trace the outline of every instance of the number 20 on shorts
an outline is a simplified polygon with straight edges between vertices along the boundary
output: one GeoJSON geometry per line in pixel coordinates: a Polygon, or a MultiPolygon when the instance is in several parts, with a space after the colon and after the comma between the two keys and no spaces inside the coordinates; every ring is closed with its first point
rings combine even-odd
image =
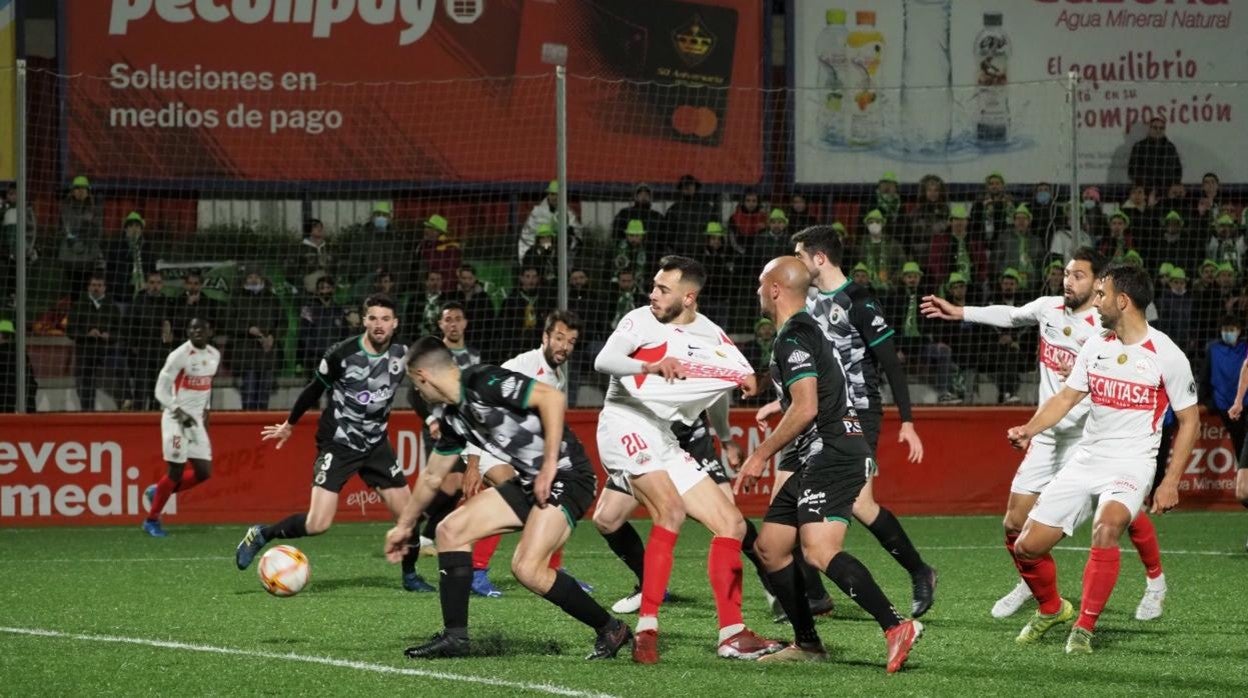
{"type": "Polygon", "coordinates": [[[627,456],[632,457],[640,451],[648,448],[648,444],[636,433],[632,433],[622,437],[621,442],[625,449],[627,456]]]}

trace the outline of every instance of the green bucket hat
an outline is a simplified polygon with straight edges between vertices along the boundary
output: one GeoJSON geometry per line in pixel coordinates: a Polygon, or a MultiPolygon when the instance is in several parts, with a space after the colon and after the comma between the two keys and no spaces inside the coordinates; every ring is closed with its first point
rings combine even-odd
{"type": "Polygon", "coordinates": [[[1013,214],[1015,217],[1020,216],[1024,216],[1030,220],[1033,216],[1026,204],[1025,203],[1019,205],[1015,210],[1013,214]]]}
{"type": "Polygon", "coordinates": [[[372,211],[374,213],[382,213],[388,215],[392,215],[392,206],[390,202],[386,201],[379,201],[374,204],[372,211]]]}
{"type": "Polygon", "coordinates": [[[4,319],[6,320],[0,320],[0,333],[15,334],[15,326],[12,320],[4,319]]]}
{"type": "Polygon", "coordinates": [[[1167,278],[1170,278],[1175,268],[1175,265],[1169,262],[1165,262],[1160,265],[1158,272],[1159,276],[1167,278]]]}
{"type": "Polygon", "coordinates": [[[145,221],[137,211],[131,211],[125,218],[123,222],[123,228],[136,221],[140,226],[145,226],[145,221]]]}
{"type": "Polygon", "coordinates": [[[781,208],[773,208],[768,217],[768,221],[781,220],[788,224],[788,218],[786,213],[781,208]]]}
{"type": "Polygon", "coordinates": [[[1119,219],[1123,220],[1125,224],[1129,227],[1131,222],[1130,217],[1126,213],[1119,209],[1109,216],[1109,220],[1119,219]]]}
{"type": "Polygon", "coordinates": [[[955,204],[950,206],[949,219],[969,219],[969,212],[964,204],[955,204]]]}
{"type": "Polygon", "coordinates": [[[633,219],[628,221],[625,231],[626,235],[645,235],[646,233],[643,222],[638,219],[633,219]]]}
{"type": "Polygon", "coordinates": [[[443,234],[447,234],[449,230],[448,222],[446,218],[438,214],[433,214],[424,222],[424,227],[434,229],[443,234]]]}
{"type": "Polygon", "coordinates": [[[909,261],[904,263],[901,272],[902,275],[910,273],[916,273],[922,275],[922,271],[918,263],[914,261],[909,261]]]}
{"type": "Polygon", "coordinates": [[[831,227],[835,231],[841,236],[847,235],[847,228],[842,222],[837,221],[832,223],[831,227]]]}
{"type": "Polygon", "coordinates": [[[90,189],[90,182],[88,177],[81,175],[73,177],[71,188],[79,188],[90,189]]]}
{"type": "Polygon", "coordinates": [[[1232,264],[1228,262],[1224,262],[1217,265],[1217,271],[1219,274],[1223,272],[1228,272],[1233,275],[1235,274],[1235,270],[1232,264]]]}
{"type": "Polygon", "coordinates": [[[882,223],[886,220],[881,211],[877,209],[872,209],[864,218],[864,222],[878,221],[882,223]]]}
{"type": "Polygon", "coordinates": [[[1233,218],[1228,214],[1222,214],[1215,221],[1214,225],[1219,227],[1222,226],[1234,226],[1235,222],[1233,218]]]}
{"type": "Polygon", "coordinates": [[[851,270],[851,274],[854,272],[861,271],[869,274],[870,270],[867,265],[863,262],[858,262],[851,270]]]}
{"type": "Polygon", "coordinates": [[[1058,260],[1053,260],[1047,265],[1046,270],[1056,269],[1060,270],[1064,269],[1064,265],[1062,261],[1058,260]]]}
{"type": "Polygon", "coordinates": [[[553,227],[548,223],[542,223],[537,226],[535,233],[535,237],[554,237],[555,233],[553,227]]]}
{"type": "Polygon", "coordinates": [[[898,180],[894,172],[890,171],[885,171],[880,177],[879,182],[890,182],[898,185],[898,180]]]}
{"type": "Polygon", "coordinates": [[[947,286],[952,286],[958,284],[967,284],[967,279],[962,273],[956,272],[950,274],[947,282],[947,286]]]}
{"type": "Polygon", "coordinates": [[[1001,274],[1001,278],[1012,278],[1021,283],[1022,281],[1022,276],[1018,270],[1014,268],[1010,267],[1005,269],[1001,274]]]}
{"type": "Polygon", "coordinates": [[[1163,220],[1167,223],[1173,221],[1182,224],[1184,221],[1181,215],[1176,211],[1172,210],[1167,213],[1163,220]]]}
{"type": "Polygon", "coordinates": [[[754,325],[754,330],[757,331],[761,326],[766,325],[772,325],[774,328],[774,321],[769,318],[765,317],[760,317],[754,325]]]}
{"type": "Polygon", "coordinates": [[[1171,271],[1169,275],[1169,280],[1186,280],[1187,276],[1184,269],[1178,267],[1174,267],[1171,271]]]}
{"type": "Polygon", "coordinates": [[[551,194],[551,193],[555,194],[559,193],[559,189],[558,180],[551,180],[548,185],[546,189],[546,193],[551,194]]]}
{"type": "Polygon", "coordinates": [[[1132,264],[1136,266],[1143,267],[1143,257],[1135,250],[1128,250],[1122,257],[1122,262],[1128,264],[1132,264]]]}
{"type": "Polygon", "coordinates": [[[705,233],[706,235],[715,236],[723,236],[727,234],[723,227],[722,224],[716,221],[711,221],[706,224],[705,233]]]}
{"type": "Polygon", "coordinates": [[[1006,180],[1002,174],[998,171],[991,171],[985,178],[985,183],[994,178],[1000,179],[1004,185],[1006,180]]]}
{"type": "Polygon", "coordinates": [[[1209,259],[1204,259],[1199,267],[1199,270],[1202,271],[1207,267],[1211,267],[1215,269],[1215,272],[1218,268],[1218,264],[1213,260],[1209,259]]]}

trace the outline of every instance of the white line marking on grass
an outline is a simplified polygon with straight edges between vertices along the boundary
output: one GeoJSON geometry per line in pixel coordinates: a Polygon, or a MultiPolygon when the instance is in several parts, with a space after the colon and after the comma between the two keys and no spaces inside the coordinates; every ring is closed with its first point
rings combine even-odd
{"type": "Polygon", "coordinates": [[[581,698],[615,698],[609,694],[582,691],[549,684],[522,682],[443,672],[415,669],[326,657],[288,653],[281,653],[178,642],[116,636],[69,633],[45,629],[8,627],[0,626],[0,633],[29,636],[66,639],[82,641],[127,644],[188,651],[298,662],[345,668],[384,674],[393,674],[529,691],[553,695],[581,698]]]}
{"type": "MultiPolygon", "coordinates": [[[[1193,550],[1168,550],[1164,549],[1160,552],[1165,555],[1225,556],[1230,557],[1246,556],[1243,552],[1233,551],[1193,550]]],[[[971,546],[922,546],[923,551],[933,550],[942,551],[991,550],[998,551],[1005,549],[1003,545],[993,546],[971,546]]],[[[1056,546],[1052,550],[1078,552],[1088,552],[1089,548],[1085,546],[1056,546]]]]}

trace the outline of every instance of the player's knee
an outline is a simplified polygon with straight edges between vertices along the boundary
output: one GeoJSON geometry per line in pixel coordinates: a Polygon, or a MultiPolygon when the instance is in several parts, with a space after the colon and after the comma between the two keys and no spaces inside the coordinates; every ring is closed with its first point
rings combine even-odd
{"type": "Polygon", "coordinates": [[[332,520],[330,517],[312,516],[308,516],[305,521],[305,529],[308,536],[313,536],[321,534],[327,531],[330,527],[332,520]]]}
{"type": "Polygon", "coordinates": [[[1236,484],[1236,489],[1235,496],[1243,506],[1248,507],[1248,478],[1244,477],[1237,477],[1236,484]]]}
{"type": "Polygon", "coordinates": [[[595,510],[593,517],[593,522],[598,531],[603,535],[607,535],[613,533],[621,527],[621,521],[619,515],[615,512],[610,511],[610,507],[603,507],[595,510]]]}
{"type": "Polygon", "coordinates": [[[511,562],[511,570],[517,581],[527,588],[534,589],[538,584],[543,570],[547,569],[545,564],[528,556],[522,556],[518,550],[511,562]]]}
{"type": "Polygon", "coordinates": [[[673,531],[678,531],[685,521],[687,515],[685,506],[678,496],[661,501],[657,501],[653,503],[652,519],[654,524],[673,531]]]}
{"type": "Polygon", "coordinates": [[[1014,556],[1019,559],[1024,560],[1034,560],[1042,557],[1049,551],[1035,544],[1031,538],[1023,537],[1018,540],[1014,547],[1014,556]]]}
{"type": "Polygon", "coordinates": [[[463,541],[464,533],[465,517],[459,515],[463,510],[459,509],[447,516],[438,526],[435,536],[436,544],[439,549],[453,549],[461,547],[468,541],[463,541]]]}
{"type": "Polygon", "coordinates": [[[880,506],[871,498],[864,495],[860,495],[853,505],[852,510],[853,517],[867,526],[873,523],[878,516],[880,511],[880,506]]]}
{"type": "Polygon", "coordinates": [[[1013,535],[1017,536],[1021,532],[1024,521],[1019,521],[1017,516],[1011,512],[1007,512],[1002,521],[1003,529],[1007,535],[1013,535]]]}
{"type": "Polygon", "coordinates": [[[826,544],[826,543],[819,545],[803,543],[801,547],[803,556],[808,564],[818,570],[823,570],[827,568],[831,561],[840,551],[840,547],[826,544]]]}
{"type": "Polygon", "coordinates": [[[745,538],[746,527],[744,518],[736,508],[729,506],[725,511],[719,512],[716,523],[712,529],[714,536],[732,538],[739,541],[745,538]]]}
{"type": "Polygon", "coordinates": [[[1126,526],[1116,521],[1102,521],[1095,522],[1093,527],[1092,536],[1092,547],[1117,547],[1120,538],[1126,526]]]}

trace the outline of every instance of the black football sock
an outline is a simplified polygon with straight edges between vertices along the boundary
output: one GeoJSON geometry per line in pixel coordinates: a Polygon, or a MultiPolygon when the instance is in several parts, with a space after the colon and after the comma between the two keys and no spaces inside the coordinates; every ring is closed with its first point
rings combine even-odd
{"type": "Polygon", "coordinates": [[[261,533],[265,540],[301,538],[307,536],[306,521],[307,513],[300,513],[288,517],[275,524],[263,528],[261,533]]]}
{"type": "Polygon", "coordinates": [[[750,519],[745,518],[746,532],[742,542],[742,552],[752,564],[765,591],[773,596],[775,595],[771,588],[771,584],[767,572],[754,548],[758,533],[756,526],[750,519]]]}
{"type": "Polygon", "coordinates": [[[453,552],[439,553],[438,558],[440,577],[438,586],[444,627],[448,635],[467,638],[468,615],[472,573],[472,561],[471,552],[453,552]]]}
{"type": "Polygon", "coordinates": [[[642,583],[644,572],[644,564],[645,550],[644,545],[636,530],[629,522],[625,522],[620,528],[613,532],[602,534],[609,547],[629,568],[636,576],[638,586],[642,583]]]}
{"type": "Polygon", "coordinates": [[[794,559],[786,567],[768,574],[773,592],[785,611],[795,634],[795,642],[806,645],[820,642],[815,626],[815,622],[808,603],[804,597],[801,573],[794,559]]]}
{"type": "Polygon", "coordinates": [[[799,545],[793,553],[804,587],[805,596],[809,600],[821,600],[828,597],[828,593],[822,583],[820,572],[806,561],[799,545]]]}
{"type": "Polygon", "coordinates": [[[407,575],[415,572],[416,564],[419,557],[421,548],[419,532],[414,528],[408,544],[407,549],[401,561],[401,570],[403,575],[407,575]]]}
{"type": "Polygon", "coordinates": [[[883,548],[891,554],[897,562],[913,576],[926,572],[927,566],[897,519],[891,512],[884,507],[880,507],[879,513],[875,520],[866,527],[878,540],[883,548]]]}
{"type": "Polygon", "coordinates": [[[875,618],[882,629],[887,630],[901,623],[903,619],[896,611],[865,566],[850,554],[843,551],[832,558],[826,570],[828,577],[851,599],[875,618]]]}
{"type": "Polygon", "coordinates": [[[437,526],[454,510],[462,494],[459,490],[453,494],[447,494],[439,489],[426,509],[427,519],[424,528],[423,535],[432,540],[436,539],[437,526]]]}
{"type": "Polygon", "coordinates": [[[575,579],[563,571],[556,571],[556,578],[550,589],[542,596],[571,616],[596,631],[602,630],[611,620],[610,614],[597,603],[583,590],[575,579]]]}

